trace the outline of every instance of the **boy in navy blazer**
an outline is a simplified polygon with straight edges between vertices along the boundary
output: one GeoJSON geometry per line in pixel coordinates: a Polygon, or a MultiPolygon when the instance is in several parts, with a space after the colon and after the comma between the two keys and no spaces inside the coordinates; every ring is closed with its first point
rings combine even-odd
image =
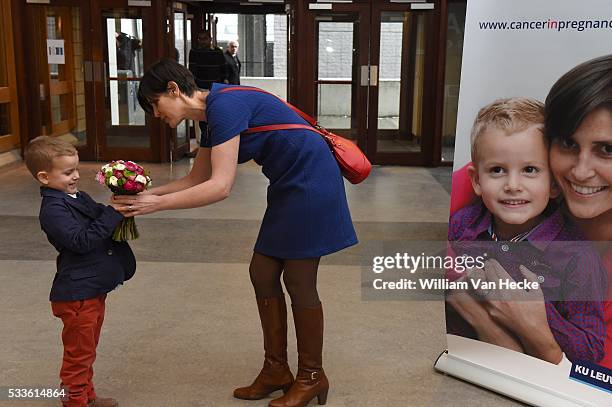
{"type": "Polygon", "coordinates": [[[57,269],[51,289],[50,298],[53,314],[63,321],[62,339],[64,351],[60,376],[62,384],[68,391],[68,397],[63,400],[64,406],[73,407],[104,407],[119,406],[114,399],[97,397],[93,385],[93,364],[104,316],[106,294],[133,276],[136,266],[134,255],[126,242],[116,242],[110,239],[114,230],[124,217],[112,207],[97,203],[87,194],[78,190],[79,173],[78,168],[79,158],[75,147],[66,141],[42,135],[32,140],[26,149],[26,167],[41,184],[42,201],[39,218],[42,229],[59,254],[56,261],[57,269]]]}

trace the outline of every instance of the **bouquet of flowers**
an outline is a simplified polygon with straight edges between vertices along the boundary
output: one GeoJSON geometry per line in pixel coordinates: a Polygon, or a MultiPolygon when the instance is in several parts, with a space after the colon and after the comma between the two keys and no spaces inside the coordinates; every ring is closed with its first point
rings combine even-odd
{"type": "MultiPolygon", "coordinates": [[[[134,195],[145,190],[151,186],[151,179],[148,171],[139,165],[131,161],[116,160],[101,167],[100,171],[96,175],[96,179],[99,183],[108,187],[115,195],[134,195]]],[[[133,216],[125,219],[117,226],[113,234],[112,239],[116,241],[125,241],[135,239],[139,236],[133,216]]]]}

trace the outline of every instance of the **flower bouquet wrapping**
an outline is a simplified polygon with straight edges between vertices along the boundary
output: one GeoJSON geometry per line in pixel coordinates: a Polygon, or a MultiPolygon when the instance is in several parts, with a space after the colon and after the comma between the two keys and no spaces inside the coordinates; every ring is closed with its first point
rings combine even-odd
{"type": "MultiPolygon", "coordinates": [[[[141,166],[131,161],[116,160],[101,167],[100,171],[96,175],[96,179],[99,183],[108,187],[115,195],[134,195],[143,191],[151,186],[151,179],[148,171],[141,166]]],[[[117,227],[113,233],[112,239],[116,241],[125,241],[135,239],[139,237],[135,222],[133,217],[127,217],[117,227]]]]}

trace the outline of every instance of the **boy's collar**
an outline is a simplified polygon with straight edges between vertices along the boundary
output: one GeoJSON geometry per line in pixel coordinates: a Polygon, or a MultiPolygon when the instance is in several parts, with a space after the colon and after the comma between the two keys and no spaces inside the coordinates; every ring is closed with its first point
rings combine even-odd
{"type": "MultiPolygon", "coordinates": [[[[52,188],[44,186],[40,186],[40,192],[41,196],[50,196],[60,198],[69,197],[67,196],[71,195],[66,192],[62,191],[52,188]]],[[[78,196],[80,195],[80,191],[77,191],[74,195],[78,196]]]]}
{"type": "MultiPolygon", "coordinates": [[[[544,213],[544,218],[537,226],[536,225],[525,239],[537,248],[542,251],[546,249],[550,243],[561,231],[564,226],[565,222],[561,209],[557,205],[550,203],[544,213]]],[[[491,212],[485,207],[483,203],[480,203],[480,212],[472,224],[476,236],[486,233],[488,234],[489,228],[492,224],[493,218],[491,212]]]]}
{"type": "Polygon", "coordinates": [[[539,225],[535,227],[532,233],[526,238],[530,243],[542,251],[546,249],[552,241],[554,241],[565,225],[566,220],[560,207],[550,203],[549,206],[545,212],[545,218],[539,225]]]}
{"type": "Polygon", "coordinates": [[[51,196],[60,198],[62,197],[66,197],[67,193],[56,189],[44,186],[41,186],[40,189],[41,196],[51,196]]]}
{"type": "Polygon", "coordinates": [[[49,187],[41,186],[41,196],[46,197],[54,197],[62,199],[69,205],[80,211],[82,213],[91,218],[95,218],[98,214],[97,212],[91,204],[91,199],[86,197],[88,195],[78,192],[78,196],[85,198],[84,200],[74,199],[65,192],[54,189],[49,187]]]}

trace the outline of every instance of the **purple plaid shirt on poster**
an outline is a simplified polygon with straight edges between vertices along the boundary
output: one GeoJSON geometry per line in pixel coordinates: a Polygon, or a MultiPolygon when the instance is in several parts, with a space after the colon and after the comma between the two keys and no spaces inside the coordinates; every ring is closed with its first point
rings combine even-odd
{"type": "MultiPolygon", "coordinates": [[[[596,362],[603,358],[604,350],[605,330],[603,301],[607,287],[607,272],[595,247],[587,240],[583,236],[558,208],[546,212],[550,214],[526,237],[525,242],[517,243],[501,242],[492,244],[489,232],[493,216],[481,202],[457,211],[450,219],[448,241],[482,241],[489,258],[496,258],[514,280],[521,282],[524,278],[518,267],[522,264],[528,268],[543,281],[540,285],[544,295],[547,318],[551,330],[561,349],[570,361],[581,360],[596,362]]],[[[449,333],[477,339],[474,329],[447,304],[447,328],[449,333]]]]}

